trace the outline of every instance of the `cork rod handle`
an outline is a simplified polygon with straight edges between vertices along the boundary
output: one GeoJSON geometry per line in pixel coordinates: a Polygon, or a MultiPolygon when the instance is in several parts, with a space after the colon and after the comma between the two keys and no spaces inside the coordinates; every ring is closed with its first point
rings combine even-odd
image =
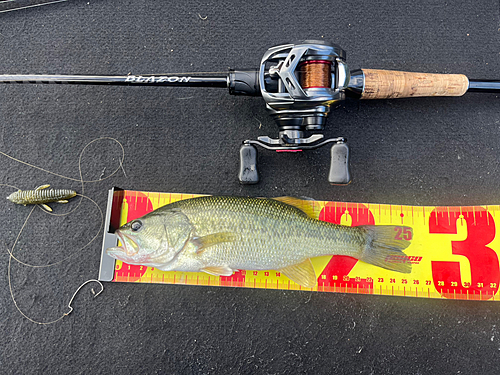
{"type": "Polygon", "coordinates": [[[469,80],[465,75],[459,74],[436,74],[381,70],[367,69],[363,69],[364,81],[364,88],[360,99],[378,99],[399,98],[433,96],[462,96],[467,90],[469,86],[469,80]]]}

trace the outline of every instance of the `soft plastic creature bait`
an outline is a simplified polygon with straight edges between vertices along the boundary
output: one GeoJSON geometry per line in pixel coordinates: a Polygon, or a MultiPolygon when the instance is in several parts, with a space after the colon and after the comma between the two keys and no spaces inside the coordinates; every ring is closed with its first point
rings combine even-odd
{"type": "Polygon", "coordinates": [[[7,199],[16,204],[22,204],[25,206],[29,204],[37,204],[42,206],[46,211],[52,212],[52,208],[46,204],[53,202],[62,203],[68,203],[68,200],[76,196],[77,195],[76,191],[65,189],[46,189],[51,186],[48,184],[42,185],[33,190],[19,190],[9,195],[7,199]]]}

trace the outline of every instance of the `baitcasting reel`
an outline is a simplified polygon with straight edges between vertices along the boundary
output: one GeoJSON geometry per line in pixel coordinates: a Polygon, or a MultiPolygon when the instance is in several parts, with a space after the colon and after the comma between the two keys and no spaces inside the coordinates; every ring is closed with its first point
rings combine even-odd
{"type": "Polygon", "coordinates": [[[343,185],[350,183],[349,160],[349,149],[343,137],[327,139],[320,132],[324,127],[331,105],[345,99],[346,94],[358,99],[381,99],[426,96],[461,96],[468,91],[500,93],[500,80],[470,80],[463,74],[435,74],[365,69],[350,72],[345,62],[346,52],[337,45],[313,40],[271,47],[263,56],[259,70],[247,71],[230,71],[226,74],[213,75],[201,74],[101,76],[61,75],[0,75],[0,83],[20,83],[41,84],[58,83],[104,85],[150,86],[205,87],[228,88],[231,95],[263,96],[267,109],[278,125],[279,133],[277,139],[262,135],[256,140],[245,140],[240,150],[240,164],[239,181],[244,184],[253,184],[259,181],[257,166],[257,146],[279,152],[294,152],[321,147],[332,143],[330,167],[328,179],[330,183],[343,185]]]}
{"type": "MultiPolygon", "coordinates": [[[[293,152],[316,148],[332,143],[329,182],[335,184],[346,184],[350,183],[349,162],[349,150],[344,138],[323,139],[323,134],[318,133],[307,135],[309,131],[322,131],[331,105],[346,98],[344,91],[348,86],[350,73],[345,62],[346,52],[338,46],[318,41],[305,41],[298,44],[289,44],[271,48],[263,56],[260,67],[258,81],[260,92],[266,103],[266,108],[277,123],[279,130],[279,138],[271,138],[267,136],[261,136],[256,140],[245,140],[240,150],[240,166],[239,181],[249,185],[258,182],[256,146],[280,152],[293,152]]],[[[236,73],[233,81],[239,81],[236,73]]],[[[256,83],[247,81],[250,86],[256,83]]]]}

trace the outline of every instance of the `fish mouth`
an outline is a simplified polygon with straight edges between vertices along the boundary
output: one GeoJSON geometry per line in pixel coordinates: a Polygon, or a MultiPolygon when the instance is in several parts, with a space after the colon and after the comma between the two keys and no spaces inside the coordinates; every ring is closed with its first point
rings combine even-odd
{"type": "Polygon", "coordinates": [[[112,248],[107,248],[106,250],[106,254],[109,256],[118,260],[124,260],[124,249],[120,247],[114,247],[112,248]]]}
{"type": "Polygon", "coordinates": [[[106,249],[106,254],[113,258],[128,264],[144,265],[144,266],[157,268],[161,270],[168,270],[172,264],[175,264],[180,254],[184,249],[188,241],[188,239],[181,250],[174,253],[156,252],[149,253],[143,249],[141,249],[132,236],[126,234],[116,229],[115,233],[121,244],[121,246],[110,247],[106,249]]]}
{"type": "Polygon", "coordinates": [[[123,233],[116,229],[115,233],[120,241],[122,246],[113,247],[106,250],[107,254],[117,259],[130,259],[139,252],[139,247],[137,243],[129,236],[123,233]]]}

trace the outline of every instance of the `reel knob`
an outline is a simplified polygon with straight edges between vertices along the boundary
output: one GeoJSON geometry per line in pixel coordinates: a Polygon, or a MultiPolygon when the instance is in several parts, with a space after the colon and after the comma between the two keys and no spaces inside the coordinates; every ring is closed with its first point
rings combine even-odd
{"type": "Polygon", "coordinates": [[[331,158],[330,169],[329,173],[328,180],[332,185],[348,185],[351,181],[351,177],[349,167],[349,148],[347,144],[343,142],[340,142],[333,145],[331,149],[331,158]]]}
{"type": "Polygon", "coordinates": [[[238,177],[241,184],[256,184],[259,182],[259,178],[257,168],[257,149],[250,144],[243,144],[240,149],[240,169],[238,177]]]}

